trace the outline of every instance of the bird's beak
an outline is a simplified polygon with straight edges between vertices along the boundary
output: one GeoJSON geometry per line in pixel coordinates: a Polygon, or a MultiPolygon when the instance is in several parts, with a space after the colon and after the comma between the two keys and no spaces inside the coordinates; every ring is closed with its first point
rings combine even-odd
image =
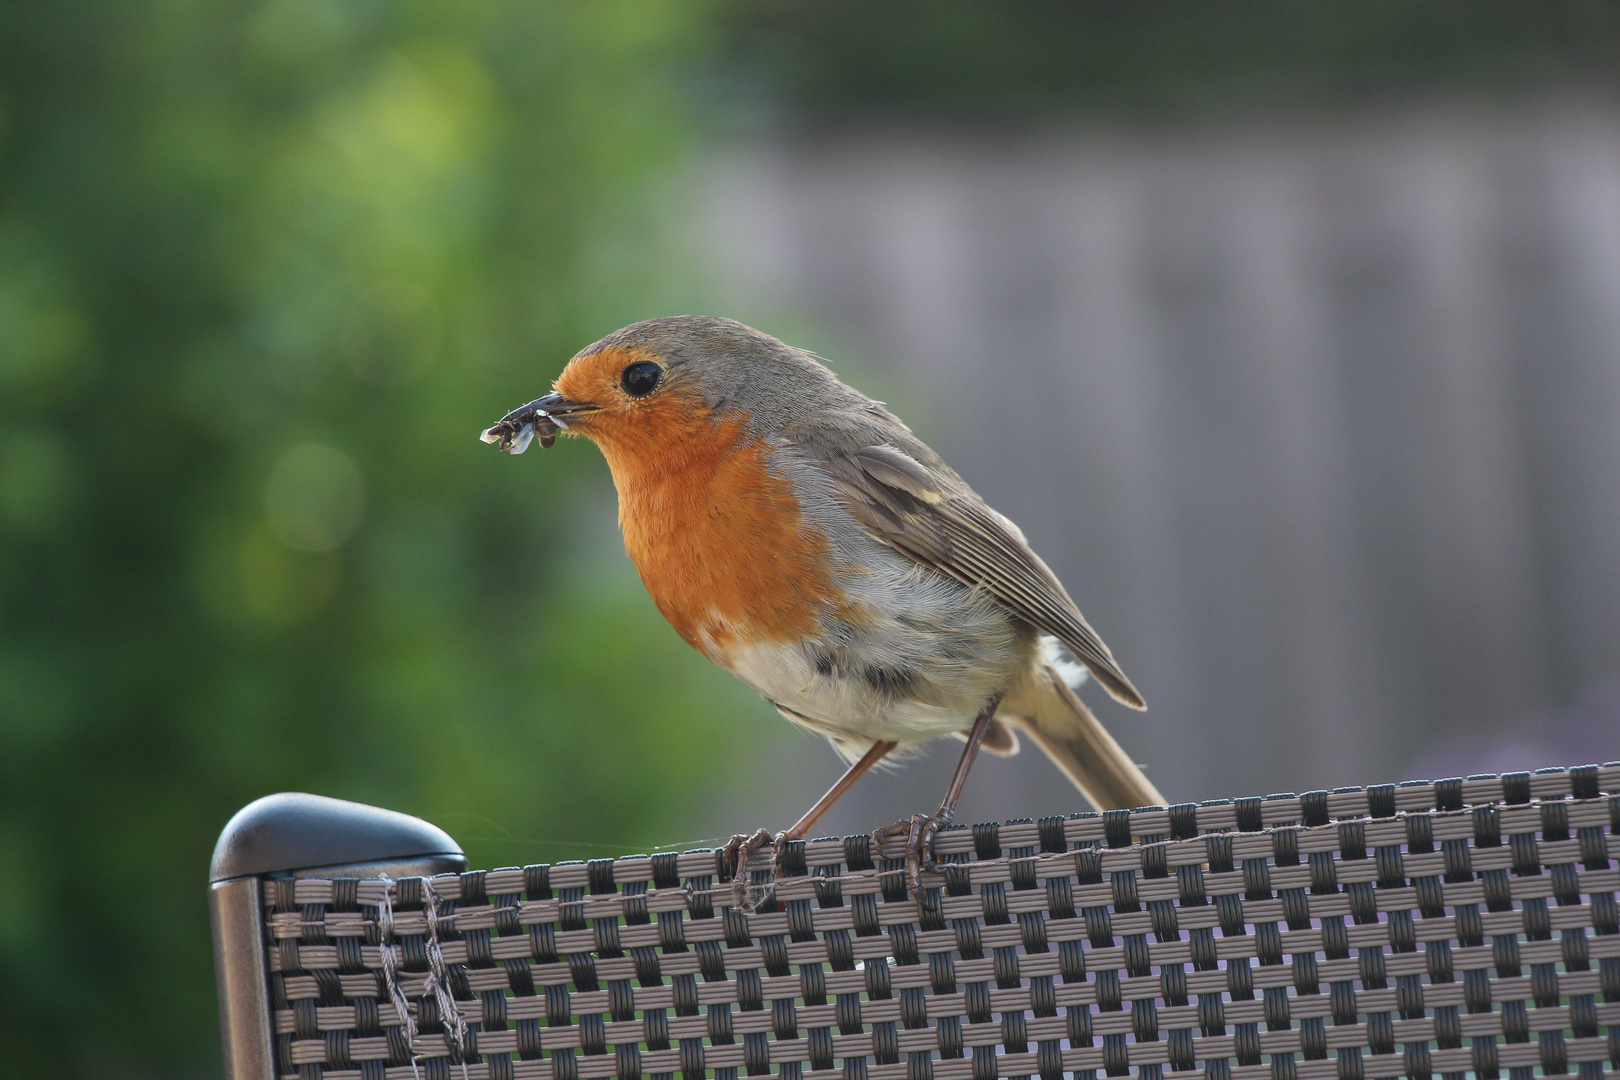
{"type": "Polygon", "coordinates": [[[600,407],[590,403],[573,401],[558,393],[551,393],[526,405],[503,418],[503,422],[516,418],[521,414],[529,412],[543,413],[557,422],[558,426],[566,429],[569,417],[600,411],[600,407]]]}
{"type": "Polygon", "coordinates": [[[600,407],[589,403],[572,401],[557,393],[552,393],[510,412],[496,424],[481,434],[482,441],[499,445],[501,449],[514,453],[522,453],[532,438],[539,437],[542,447],[549,447],[554,443],[558,430],[568,430],[572,418],[600,411],[600,407]]]}

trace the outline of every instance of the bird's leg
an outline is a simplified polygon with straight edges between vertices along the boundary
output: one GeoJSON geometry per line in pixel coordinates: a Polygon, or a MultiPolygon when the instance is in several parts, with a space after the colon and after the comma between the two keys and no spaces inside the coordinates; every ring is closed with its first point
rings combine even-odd
{"type": "Polygon", "coordinates": [[[723,866],[730,867],[735,904],[746,911],[752,910],[749,899],[748,865],[752,856],[759,848],[773,843],[773,836],[767,829],[761,828],[752,834],[734,834],[721,849],[723,866]]]}
{"type": "Polygon", "coordinates": [[[897,742],[880,740],[874,744],[863,757],[851,765],[817,802],[789,829],[772,837],[766,829],[760,829],[751,835],[735,834],[721,850],[726,865],[732,868],[734,892],[739,906],[746,906],[748,887],[745,876],[748,863],[753,853],[766,843],[773,845],[773,871],[779,875],[782,846],[789,841],[802,839],[815,824],[852,785],[863,774],[897,746],[897,742]]]}
{"type": "Polygon", "coordinates": [[[936,870],[938,865],[931,856],[931,844],[936,833],[953,819],[955,807],[1000,701],[998,695],[991,699],[976,718],[940,809],[932,815],[918,814],[875,832],[872,840],[874,857],[881,852],[883,841],[890,836],[903,835],[907,836],[906,853],[906,870],[907,882],[914,898],[920,905],[926,898],[919,877],[923,869],[936,870]]]}
{"type": "Polygon", "coordinates": [[[873,745],[862,758],[851,765],[845,772],[828,790],[796,823],[777,838],[778,849],[783,842],[803,839],[812,827],[853,784],[857,779],[897,746],[897,742],[880,740],[873,745]]]}

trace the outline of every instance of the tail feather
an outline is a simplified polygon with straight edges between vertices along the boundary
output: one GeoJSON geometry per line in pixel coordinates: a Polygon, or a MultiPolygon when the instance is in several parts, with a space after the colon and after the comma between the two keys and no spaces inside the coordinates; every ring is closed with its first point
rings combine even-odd
{"type": "Polygon", "coordinates": [[[1018,717],[1020,725],[1098,810],[1127,809],[1152,805],[1168,805],[1165,799],[1059,674],[1049,666],[1044,669],[1050,683],[1050,692],[1040,693],[1030,716],[1018,717]]]}

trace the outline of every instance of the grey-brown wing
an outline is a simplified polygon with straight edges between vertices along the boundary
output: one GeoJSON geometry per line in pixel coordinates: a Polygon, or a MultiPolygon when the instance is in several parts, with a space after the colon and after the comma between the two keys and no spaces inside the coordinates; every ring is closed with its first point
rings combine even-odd
{"type": "Polygon", "coordinates": [[[836,455],[818,462],[845,497],[851,513],[867,531],[913,559],[970,586],[981,587],[1009,612],[1058,639],[1116,699],[1135,708],[1145,708],[1144,700],[1118,666],[1105,643],[1089,625],[1053,573],[1022,539],[1014,526],[970,491],[954,489],[910,456],[890,446],[870,446],[850,454],[836,455]]]}

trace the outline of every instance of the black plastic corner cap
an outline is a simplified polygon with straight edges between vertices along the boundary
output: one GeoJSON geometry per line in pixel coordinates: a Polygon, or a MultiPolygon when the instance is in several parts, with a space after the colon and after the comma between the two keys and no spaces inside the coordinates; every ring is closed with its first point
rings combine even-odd
{"type": "Polygon", "coordinates": [[[250,876],[290,873],[324,867],[432,858],[465,859],[462,849],[446,832],[422,819],[373,806],[305,793],[278,793],[258,799],[237,812],[223,829],[213,854],[210,870],[210,883],[250,876]]]}

